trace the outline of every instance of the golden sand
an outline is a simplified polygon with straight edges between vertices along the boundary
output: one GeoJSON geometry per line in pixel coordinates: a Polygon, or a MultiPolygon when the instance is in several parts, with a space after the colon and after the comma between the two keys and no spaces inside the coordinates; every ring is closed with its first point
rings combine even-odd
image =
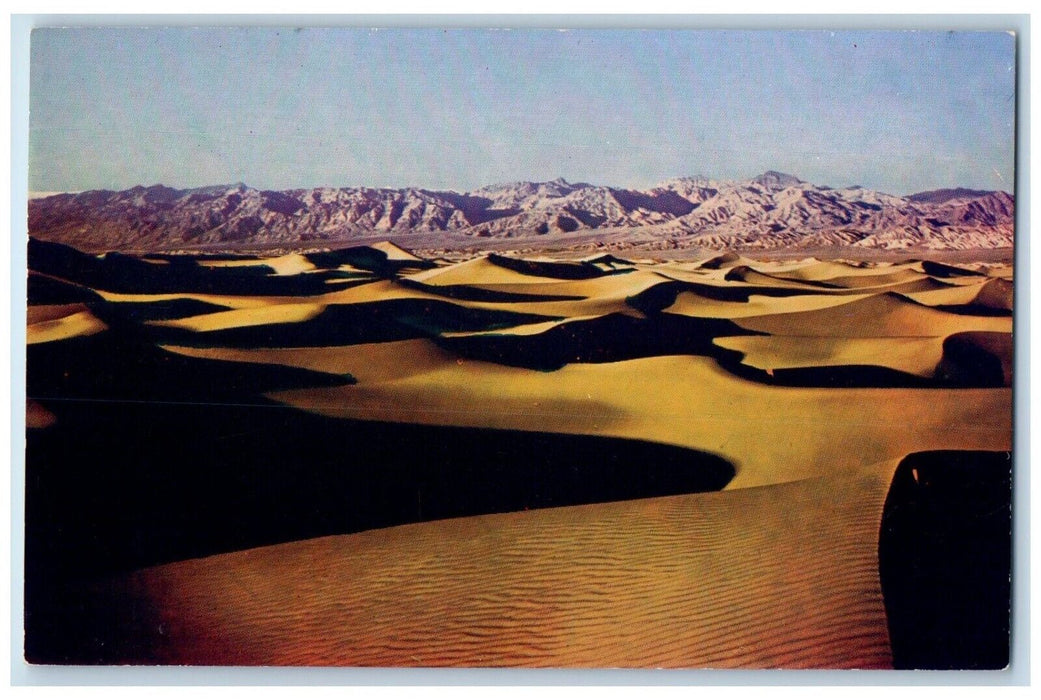
{"type": "Polygon", "coordinates": [[[163,634],[153,636],[162,663],[271,665],[760,668],[886,668],[891,662],[877,563],[877,533],[893,463],[770,487],[446,520],[305,541],[195,560],[138,572],[126,584],[136,600],[146,599],[159,613],[163,634]]]}
{"type": "Polygon", "coordinates": [[[106,325],[87,310],[82,310],[63,317],[31,323],[27,327],[27,344],[33,344],[59,341],[79,336],[93,335],[107,329],[106,325]]]}
{"type": "MultiPolygon", "coordinates": [[[[687,288],[663,312],[696,319],[728,319],[757,335],[715,337],[718,358],[735,351],[749,368],[768,370],[873,366],[907,374],[928,388],[787,387],[740,377],[710,355],[658,355],[613,362],[573,362],[550,372],[457,356],[440,337],[317,348],[163,347],[194,358],[289,366],[354,377],[358,384],[275,391],[268,397],[301,410],[344,419],[619,437],[675,445],[718,455],[735,465],[736,474],[724,491],[429,522],[230,553],[139,571],[119,581],[132,601],[146,601],[163,623],[142,638],[150,660],[169,663],[448,666],[575,666],[761,668],[877,668],[892,663],[876,555],[882,508],[896,464],[908,454],[929,450],[1011,450],[1011,269],[995,267],[978,274],[943,268],[930,276],[919,262],[862,266],[812,260],[762,263],[730,255],[694,263],[634,263],[631,270],[577,281],[520,273],[482,257],[409,275],[410,285],[386,278],[309,297],[258,297],[200,294],[101,294],[109,303],[196,299],[227,309],[153,324],[197,331],[202,346],[209,330],[311,321],[327,307],[402,299],[435,300],[461,308],[538,314],[548,320],[447,335],[536,337],[566,323],[617,313],[643,318],[629,300],[661,283],[688,282],[749,291],[748,301],[721,301],[687,288]],[[999,358],[1006,385],[954,389],[933,381],[949,344],[999,358]],[[444,286],[570,299],[476,302],[447,296],[444,286]]],[[[69,305],[30,309],[30,344],[101,332],[105,327],[83,307],[69,305]]],[[[293,256],[258,259],[280,274],[315,274],[293,256]]],[[[395,245],[378,248],[394,261],[414,259],[395,245]]],[[[47,413],[29,405],[32,426],[47,424],[47,413]]]]}

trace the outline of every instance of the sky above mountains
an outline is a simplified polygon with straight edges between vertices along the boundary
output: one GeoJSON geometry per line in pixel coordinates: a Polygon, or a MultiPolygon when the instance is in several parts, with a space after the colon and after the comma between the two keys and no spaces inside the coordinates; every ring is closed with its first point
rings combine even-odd
{"type": "Polygon", "coordinates": [[[186,28],[38,29],[31,34],[29,190],[119,189],[158,182],[183,187],[241,181],[262,188],[363,185],[467,190],[494,182],[556,178],[641,188],[671,177],[702,174],[718,178],[747,178],[773,168],[816,183],[837,186],[857,184],[895,194],[957,186],[1013,191],[1016,41],[1008,33],[771,31],[286,29],[254,28],[186,28]]]}

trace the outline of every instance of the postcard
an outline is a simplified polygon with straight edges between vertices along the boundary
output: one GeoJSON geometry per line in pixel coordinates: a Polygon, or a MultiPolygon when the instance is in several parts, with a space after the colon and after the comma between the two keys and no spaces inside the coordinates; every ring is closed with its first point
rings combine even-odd
{"type": "Polygon", "coordinates": [[[1016,35],[1000,31],[179,27],[41,28],[31,34],[25,496],[25,661],[41,665],[808,669],[1005,669],[1010,661],[1015,189],[1016,35]]]}

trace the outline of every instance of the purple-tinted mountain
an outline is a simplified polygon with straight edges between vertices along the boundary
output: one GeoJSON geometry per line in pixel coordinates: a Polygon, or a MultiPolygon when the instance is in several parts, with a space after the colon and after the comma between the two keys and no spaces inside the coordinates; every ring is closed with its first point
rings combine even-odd
{"type": "Polygon", "coordinates": [[[783,247],[852,246],[891,249],[980,249],[1009,247],[1013,244],[1014,198],[1005,192],[958,189],[938,190],[901,197],[856,187],[834,188],[815,185],[771,170],[746,182],[681,177],[642,191],[555,180],[550,182],[518,182],[488,186],[466,193],[420,189],[322,188],[261,191],[241,184],[180,190],[158,185],[119,191],[94,191],[54,195],[29,201],[29,233],[41,239],[66,243],[85,250],[155,250],[196,246],[293,245],[313,246],[365,237],[422,234],[458,237],[535,239],[550,234],[555,238],[601,230],[663,239],[673,247],[737,248],[760,249],[783,247]]]}

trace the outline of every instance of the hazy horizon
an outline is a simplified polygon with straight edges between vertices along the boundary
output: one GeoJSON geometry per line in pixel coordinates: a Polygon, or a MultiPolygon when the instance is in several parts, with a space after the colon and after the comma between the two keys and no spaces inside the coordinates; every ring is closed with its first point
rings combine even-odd
{"type": "MultiPolygon", "coordinates": [[[[203,185],[182,186],[165,182],[137,183],[117,188],[93,188],[81,190],[28,190],[29,199],[37,199],[60,194],[77,194],[90,191],[126,191],[136,188],[167,187],[174,190],[183,191],[224,187],[232,187],[240,185],[259,190],[269,190],[274,189],[282,191],[320,189],[386,189],[395,190],[414,189],[435,192],[453,192],[462,194],[475,191],[483,187],[505,186],[519,182],[529,182],[536,184],[552,182],[552,180],[529,181],[514,180],[486,183],[478,187],[469,189],[456,187],[426,187],[414,185],[388,186],[372,186],[361,183],[348,185],[325,185],[293,186],[281,188],[268,188],[260,187],[248,182],[215,182],[203,185]]],[[[650,186],[666,183],[670,180],[686,179],[697,179],[734,182],[750,181],[770,170],[743,178],[713,178],[708,176],[688,175],[678,175],[671,178],[666,178],[650,186]]],[[[564,178],[554,178],[553,180],[562,180],[571,185],[587,185],[617,189],[626,189],[635,190],[639,188],[620,183],[574,181],[564,178]]],[[[908,196],[936,190],[973,189],[958,185],[909,192],[882,192],[898,196],[908,196]]],[[[808,184],[836,189],[844,187],[864,187],[858,183],[834,186],[827,183],[810,182],[804,179],[808,184]]],[[[997,187],[985,191],[1002,191],[1014,196],[1013,188],[997,187]]],[[[794,176],[799,177],[797,173],[781,173],[794,176]]]]}
{"type": "Polygon", "coordinates": [[[940,188],[1014,189],[1015,39],[1004,32],[825,31],[304,29],[248,28],[181,28],[41,29],[32,34],[29,190],[39,192],[121,189],[159,183],[180,189],[240,182],[262,189],[363,186],[467,191],[495,183],[557,179],[639,189],[679,176],[741,181],[774,169],[832,188],[855,185],[899,195],[940,188]]]}

